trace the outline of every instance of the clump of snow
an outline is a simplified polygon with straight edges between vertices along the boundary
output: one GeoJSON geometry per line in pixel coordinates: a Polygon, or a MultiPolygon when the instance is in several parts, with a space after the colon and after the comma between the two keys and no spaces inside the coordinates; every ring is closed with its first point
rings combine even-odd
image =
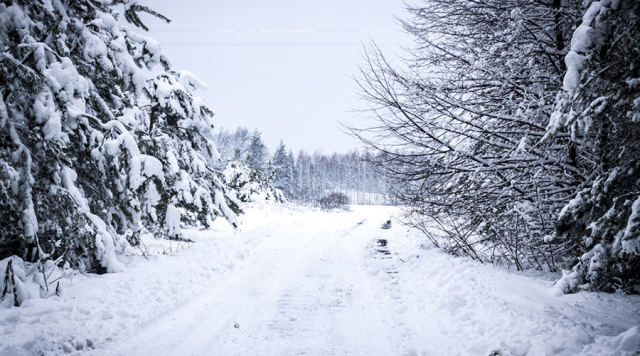
{"type": "Polygon", "coordinates": [[[147,189],[146,200],[147,203],[146,210],[150,215],[152,219],[155,223],[157,220],[157,216],[156,212],[155,207],[160,201],[161,197],[157,189],[155,184],[152,183],[147,185],[147,189]]]}
{"type": "Polygon", "coordinates": [[[629,89],[634,89],[640,86],[640,78],[628,78],[627,77],[626,82],[629,87],[629,89]]]}
{"type": "Polygon", "coordinates": [[[180,170],[180,169],[176,156],[171,151],[167,151],[167,161],[169,165],[168,170],[169,175],[173,175],[177,174],[180,170]]]}
{"type": "Polygon", "coordinates": [[[634,355],[635,352],[636,356],[639,349],[640,350],[640,326],[635,326],[624,332],[607,342],[607,345],[613,348],[615,351],[611,354],[612,356],[619,355],[619,356],[626,355],[634,355]]]}
{"type": "Polygon", "coordinates": [[[91,222],[96,230],[96,236],[95,240],[96,250],[96,257],[100,262],[102,266],[106,268],[108,272],[120,272],[124,269],[124,265],[116,258],[116,244],[130,248],[125,239],[108,232],[106,223],[99,217],[95,214],[91,213],[86,199],[75,185],[77,177],[77,173],[69,167],[63,167],[61,171],[61,177],[63,185],[74,199],[78,205],[79,209],[79,213],[85,214],[91,222]]]}
{"type": "Polygon", "coordinates": [[[615,241],[614,246],[619,244],[623,252],[631,254],[640,255],[640,195],[634,202],[631,209],[631,213],[628,219],[627,225],[623,235],[622,234],[621,242],[615,241]]]}
{"type": "Polygon", "coordinates": [[[143,173],[145,177],[149,178],[153,177],[157,178],[164,182],[163,167],[161,162],[156,158],[151,156],[145,155],[140,155],[140,159],[144,165],[143,173]]]}
{"type": "Polygon", "coordinates": [[[188,204],[193,203],[193,196],[191,193],[191,179],[186,171],[180,169],[180,179],[174,183],[174,188],[178,193],[178,197],[183,201],[188,204]]]}
{"type": "MultiPolygon", "coordinates": [[[[32,186],[35,181],[31,173],[32,159],[30,150],[22,143],[14,125],[10,123],[9,126],[9,134],[13,143],[19,148],[13,152],[12,156],[13,162],[22,162],[25,168],[20,173],[23,177],[19,178],[22,183],[20,188],[23,192],[23,200],[24,208],[22,215],[21,222],[24,234],[29,242],[32,242],[38,230],[38,220],[35,211],[32,195],[32,186]]],[[[14,186],[14,190],[18,190],[18,186],[14,186]]]]}
{"type": "MultiPolygon", "coordinates": [[[[232,226],[237,227],[238,225],[238,218],[236,214],[230,209],[225,200],[223,193],[218,190],[215,194],[215,204],[225,215],[227,219],[232,226]]],[[[235,201],[236,204],[239,204],[239,201],[235,201]]]]}
{"type": "Polygon", "coordinates": [[[580,54],[573,51],[570,51],[565,58],[565,62],[567,67],[567,71],[564,78],[563,85],[563,89],[571,95],[573,94],[578,87],[580,83],[581,74],[586,60],[585,55],[580,54]]]}
{"type": "Polygon", "coordinates": [[[169,204],[167,207],[165,223],[167,230],[168,236],[173,237],[180,236],[182,232],[181,229],[181,214],[180,210],[173,205],[169,204]]]}
{"type": "Polygon", "coordinates": [[[42,129],[46,140],[53,141],[59,140],[62,136],[62,132],[61,115],[54,102],[53,101],[52,95],[48,90],[44,90],[38,94],[34,102],[33,107],[34,113],[36,118],[36,122],[41,123],[39,124],[45,123],[42,129]]]}
{"type": "Polygon", "coordinates": [[[594,49],[603,45],[609,24],[608,17],[610,11],[615,10],[618,6],[618,0],[604,0],[602,1],[593,1],[583,16],[582,22],[574,32],[571,41],[571,45],[569,53],[565,56],[565,61],[567,68],[563,83],[563,89],[568,94],[569,98],[573,97],[580,84],[581,75],[585,65],[586,60],[590,57],[594,49]]]}
{"type": "Polygon", "coordinates": [[[554,287],[551,292],[555,295],[560,296],[566,294],[573,293],[577,291],[582,279],[578,271],[562,270],[563,276],[555,283],[554,287]]]}
{"type": "Polygon", "coordinates": [[[600,244],[598,244],[590,251],[582,256],[581,260],[587,264],[588,268],[586,276],[588,280],[597,280],[601,273],[601,270],[607,266],[606,259],[608,254],[605,248],[600,244]]]}
{"type": "Polygon", "coordinates": [[[172,72],[174,72],[178,78],[178,80],[183,87],[190,89],[190,92],[193,92],[197,90],[208,90],[208,85],[198,77],[192,73],[188,71],[184,70],[176,70],[172,72]]]}

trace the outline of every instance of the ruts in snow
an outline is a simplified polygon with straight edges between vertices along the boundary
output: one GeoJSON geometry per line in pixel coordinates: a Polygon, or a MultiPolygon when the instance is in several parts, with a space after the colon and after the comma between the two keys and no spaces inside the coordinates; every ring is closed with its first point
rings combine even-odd
{"type": "Polygon", "coordinates": [[[419,233],[390,220],[395,208],[354,206],[352,212],[324,212],[267,206],[249,209],[239,232],[217,223],[212,231],[185,231],[186,236],[196,241],[186,249],[145,260],[141,257],[125,257],[126,272],[97,276],[79,277],[66,287],[67,298],[34,302],[26,307],[0,310],[0,353],[13,355],[46,354],[132,355],[558,355],[632,355],[640,345],[639,297],[589,293],[558,296],[552,293],[554,275],[517,273],[451,256],[430,247],[419,233]]]}

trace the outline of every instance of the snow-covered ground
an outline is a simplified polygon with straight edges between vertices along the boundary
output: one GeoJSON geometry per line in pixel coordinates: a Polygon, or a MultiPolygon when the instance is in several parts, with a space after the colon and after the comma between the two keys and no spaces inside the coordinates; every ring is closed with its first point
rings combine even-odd
{"type": "Polygon", "coordinates": [[[145,240],[147,251],[153,254],[149,261],[139,256],[122,257],[127,268],[123,273],[100,275],[70,275],[61,278],[62,296],[28,299],[21,308],[6,306],[0,309],[0,355],[80,354],[95,355],[527,355],[637,355],[640,348],[640,297],[587,293],[559,296],[554,293],[552,276],[516,273],[450,256],[429,247],[421,235],[393,222],[390,229],[380,229],[395,211],[388,207],[353,207],[353,212],[330,213],[269,206],[249,209],[238,232],[234,232],[221,220],[212,231],[185,231],[196,242],[186,246],[145,240]]]}

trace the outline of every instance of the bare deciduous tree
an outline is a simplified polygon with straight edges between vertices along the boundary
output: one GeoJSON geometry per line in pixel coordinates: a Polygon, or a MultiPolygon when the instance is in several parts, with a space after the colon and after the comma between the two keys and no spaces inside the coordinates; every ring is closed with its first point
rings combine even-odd
{"type": "Polygon", "coordinates": [[[404,71],[390,65],[378,48],[368,50],[358,83],[371,108],[376,123],[366,128],[351,128],[352,132],[371,147],[383,153],[375,160],[392,181],[395,193],[407,207],[406,220],[440,242],[449,252],[481,260],[514,265],[518,268],[556,269],[558,253],[571,247],[551,243],[555,231],[554,218],[583,179],[583,172],[575,158],[575,147],[569,133],[558,133],[553,139],[542,141],[555,103],[555,97],[562,87],[563,61],[570,35],[571,24],[579,11],[578,1],[535,2],[510,0],[451,1],[431,0],[409,9],[414,18],[403,25],[416,39],[417,46],[410,51],[404,71]]]}

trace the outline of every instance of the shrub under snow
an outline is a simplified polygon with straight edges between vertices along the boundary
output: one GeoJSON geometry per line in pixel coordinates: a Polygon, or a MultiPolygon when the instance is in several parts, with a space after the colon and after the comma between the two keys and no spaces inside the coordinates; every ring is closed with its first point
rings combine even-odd
{"type": "Polygon", "coordinates": [[[322,198],[318,199],[318,204],[321,209],[327,211],[336,209],[339,210],[350,210],[349,206],[350,202],[349,198],[343,193],[339,192],[334,192],[328,194],[322,198]]]}

